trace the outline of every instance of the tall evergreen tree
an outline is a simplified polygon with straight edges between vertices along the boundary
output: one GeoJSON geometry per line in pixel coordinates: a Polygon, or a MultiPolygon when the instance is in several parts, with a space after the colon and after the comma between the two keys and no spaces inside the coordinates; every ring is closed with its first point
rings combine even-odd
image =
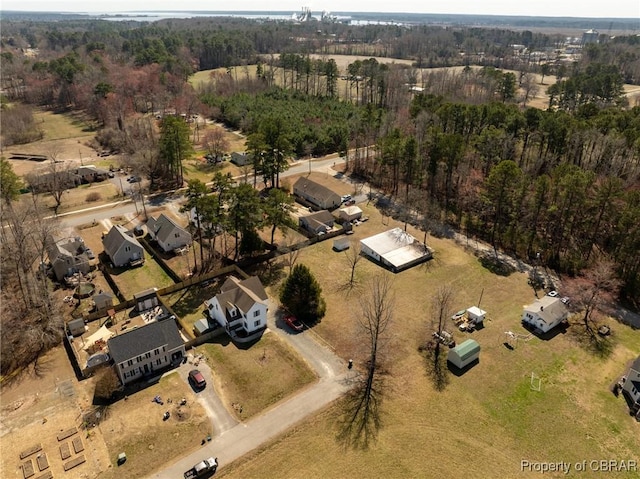
{"type": "Polygon", "coordinates": [[[190,157],[193,153],[193,149],[189,137],[189,126],[182,118],[173,116],[166,116],[162,121],[161,126],[160,149],[160,155],[164,162],[162,172],[164,178],[174,183],[176,187],[182,187],[184,181],[182,161],[190,157]]]}
{"type": "Polygon", "coordinates": [[[324,317],[326,310],[326,306],[321,287],[307,266],[303,264],[296,264],[284,284],[280,294],[280,301],[284,307],[288,309],[291,313],[303,321],[313,323],[324,317]]]}

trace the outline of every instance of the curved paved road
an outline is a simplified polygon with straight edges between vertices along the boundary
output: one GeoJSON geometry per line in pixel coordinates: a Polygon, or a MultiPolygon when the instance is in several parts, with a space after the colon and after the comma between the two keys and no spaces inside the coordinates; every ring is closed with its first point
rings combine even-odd
{"type": "MultiPolygon", "coordinates": [[[[275,315],[277,307],[272,303],[269,309],[268,328],[269,334],[275,334],[287,341],[302,357],[319,377],[317,382],[276,405],[264,413],[247,421],[228,428],[229,423],[216,423],[216,436],[200,449],[170,465],[161,471],[147,477],[155,479],[181,478],[185,471],[204,458],[211,456],[217,457],[221,468],[232,462],[268,441],[273,439],[309,416],[321,410],[348,390],[352,374],[347,370],[346,363],[334,354],[327,346],[322,344],[315,338],[312,330],[294,333],[275,315]]],[[[229,412],[221,412],[214,406],[213,416],[224,418],[229,412]]],[[[188,373],[192,365],[183,365],[180,370],[181,376],[188,373]]],[[[206,374],[210,374],[208,368],[203,362],[198,367],[206,374]]],[[[209,399],[205,408],[209,412],[209,399]]],[[[220,402],[219,407],[225,407],[220,402]]],[[[215,421],[219,420],[209,416],[215,421]]]]}

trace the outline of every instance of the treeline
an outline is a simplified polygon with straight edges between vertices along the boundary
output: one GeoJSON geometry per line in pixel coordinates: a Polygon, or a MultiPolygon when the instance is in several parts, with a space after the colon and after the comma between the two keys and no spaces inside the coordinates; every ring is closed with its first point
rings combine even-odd
{"type": "Polygon", "coordinates": [[[588,114],[572,115],[562,111],[521,110],[514,106],[495,103],[480,105],[454,104],[432,95],[418,95],[411,104],[410,118],[402,122],[390,120],[385,112],[363,117],[352,143],[356,150],[350,157],[349,168],[408,205],[407,211],[420,212],[427,228],[434,217],[527,260],[534,260],[540,252],[543,263],[563,273],[576,274],[588,267],[594,255],[607,255],[614,259],[624,284],[623,295],[637,305],[640,300],[640,159],[640,108],[591,110],[588,114]],[[369,146],[373,139],[376,147],[373,153],[369,146]]]}
{"type": "MultiPolygon", "coordinates": [[[[456,26],[414,25],[366,25],[356,26],[339,23],[321,23],[313,22],[298,24],[280,21],[257,21],[239,18],[212,17],[185,19],[168,19],[152,23],[114,22],[99,20],[66,20],[53,23],[41,22],[3,21],[1,45],[5,54],[4,62],[11,64],[25,48],[39,48],[39,61],[48,61],[73,52],[94,62],[130,62],[138,66],[157,64],[166,72],[184,76],[196,71],[255,63],[260,55],[276,55],[282,53],[337,53],[386,56],[414,60],[417,67],[431,67],[475,64],[540,72],[543,65],[551,65],[553,74],[563,63],[559,52],[565,40],[565,35],[536,33],[528,30],[514,31],[507,29],[456,26]],[[548,53],[545,60],[515,53],[514,45],[522,45],[529,50],[548,53]]],[[[637,36],[617,36],[611,39],[601,34],[601,43],[590,45],[580,63],[594,61],[617,66],[626,82],[632,83],[640,81],[640,67],[637,36]]],[[[28,56],[26,65],[33,64],[28,56]]],[[[14,70],[10,68],[7,73],[11,76],[14,70]]]]}
{"type": "Polygon", "coordinates": [[[356,109],[353,105],[330,98],[310,98],[300,93],[275,88],[262,94],[254,96],[244,93],[238,94],[224,100],[220,109],[220,119],[233,127],[242,129],[246,135],[259,132],[268,118],[276,117],[282,121],[282,127],[286,134],[288,141],[292,146],[291,152],[299,157],[311,155],[319,156],[338,151],[346,151],[350,133],[350,122],[356,115],[356,109]]]}

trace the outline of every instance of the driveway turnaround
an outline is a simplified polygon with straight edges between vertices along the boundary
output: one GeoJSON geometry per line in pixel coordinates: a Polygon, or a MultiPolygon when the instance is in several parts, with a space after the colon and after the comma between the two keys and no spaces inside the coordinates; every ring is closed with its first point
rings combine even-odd
{"type": "MultiPolygon", "coordinates": [[[[210,417],[213,421],[216,433],[214,438],[197,451],[168,466],[162,470],[147,477],[155,479],[165,479],[182,477],[185,471],[204,458],[212,456],[217,457],[221,468],[248,453],[262,444],[275,438],[303,420],[321,410],[348,391],[354,372],[348,370],[345,362],[339,358],[327,347],[319,343],[310,329],[293,335],[280,319],[276,322],[274,315],[276,308],[272,303],[269,309],[268,327],[271,334],[276,334],[283,338],[300,354],[319,377],[318,382],[304,389],[265,412],[244,423],[240,423],[227,429],[232,424],[224,419],[226,413],[218,413],[218,418],[210,417]],[[221,419],[222,423],[214,424],[221,419]]],[[[210,388],[208,367],[202,361],[198,367],[204,374],[210,388]]],[[[181,368],[180,374],[188,374],[188,369],[181,368]]],[[[205,397],[218,396],[209,391],[205,397]]],[[[214,405],[213,410],[219,410],[214,405]]]]}

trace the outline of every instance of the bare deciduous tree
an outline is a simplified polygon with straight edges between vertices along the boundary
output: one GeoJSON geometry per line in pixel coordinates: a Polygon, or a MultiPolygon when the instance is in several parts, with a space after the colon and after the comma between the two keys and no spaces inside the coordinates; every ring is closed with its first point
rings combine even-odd
{"type": "Polygon", "coordinates": [[[356,283],[355,274],[355,270],[358,262],[362,259],[360,241],[352,241],[349,248],[345,252],[345,257],[349,265],[350,269],[350,275],[349,285],[352,289],[356,283]]]}
{"type": "Polygon", "coordinates": [[[442,285],[435,293],[432,299],[431,306],[431,323],[429,329],[429,336],[425,344],[420,349],[426,353],[426,363],[427,373],[433,383],[436,390],[440,391],[444,389],[448,382],[448,372],[446,364],[446,357],[443,353],[442,349],[443,345],[441,341],[446,321],[451,315],[453,300],[453,291],[450,285],[442,285]]]}
{"type": "Polygon", "coordinates": [[[53,231],[53,224],[43,219],[43,215],[34,196],[34,201],[18,203],[3,202],[0,212],[3,226],[0,244],[2,251],[2,262],[0,266],[0,291],[2,310],[0,316],[2,357],[0,367],[0,374],[5,376],[32,363],[36,365],[39,357],[50,348],[58,344],[63,335],[62,305],[52,302],[49,284],[41,267],[47,239],[53,231]]]}
{"type": "Polygon", "coordinates": [[[230,146],[222,128],[216,126],[211,130],[207,131],[203,138],[202,144],[209,154],[217,159],[221,159],[228,151],[230,146]]]}
{"type": "Polygon", "coordinates": [[[285,263],[289,269],[289,273],[290,275],[298,259],[300,254],[300,250],[294,242],[293,238],[289,236],[285,236],[282,249],[284,251],[285,259],[285,263]]]}
{"type": "Polygon", "coordinates": [[[368,294],[362,297],[361,302],[362,314],[359,320],[359,325],[368,341],[368,357],[364,363],[365,373],[356,377],[356,385],[350,391],[345,400],[345,407],[340,430],[338,438],[347,445],[366,449],[372,441],[376,439],[378,431],[381,426],[381,406],[385,388],[384,376],[388,372],[384,366],[383,353],[385,340],[388,339],[387,332],[393,318],[394,300],[389,276],[379,275],[373,278],[370,284],[368,294]]]}
{"type": "Polygon", "coordinates": [[[621,283],[616,274],[614,262],[605,257],[599,257],[590,268],[585,271],[581,276],[566,283],[566,290],[570,297],[572,308],[580,312],[582,316],[582,321],[586,330],[593,338],[597,338],[597,313],[607,313],[613,304],[619,292],[621,283]]]}
{"type": "Polygon", "coordinates": [[[54,211],[56,215],[61,204],[64,193],[75,184],[70,166],[57,159],[57,153],[50,153],[51,161],[45,170],[40,172],[34,172],[27,176],[27,180],[34,193],[48,193],[55,201],[54,211]]]}

